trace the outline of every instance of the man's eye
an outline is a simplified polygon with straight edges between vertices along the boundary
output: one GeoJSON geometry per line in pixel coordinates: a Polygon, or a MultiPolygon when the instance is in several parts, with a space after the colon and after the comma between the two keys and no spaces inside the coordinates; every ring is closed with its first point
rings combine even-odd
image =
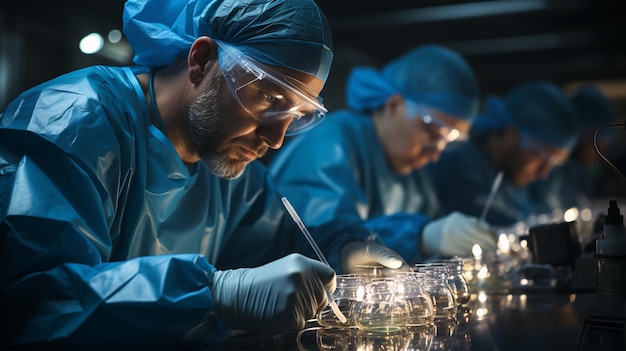
{"type": "Polygon", "coordinates": [[[280,102],[278,101],[282,99],[282,96],[273,96],[268,94],[264,94],[264,98],[266,102],[271,103],[275,103],[280,102]]]}

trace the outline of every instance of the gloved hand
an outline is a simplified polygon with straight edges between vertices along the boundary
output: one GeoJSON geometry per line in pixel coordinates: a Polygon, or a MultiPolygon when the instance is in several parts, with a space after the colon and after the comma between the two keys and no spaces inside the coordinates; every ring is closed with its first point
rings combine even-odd
{"type": "Polygon", "coordinates": [[[366,268],[358,266],[383,266],[382,273],[385,276],[390,276],[399,271],[411,271],[410,266],[394,251],[378,243],[371,241],[361,241],[357,242],[351,242],[344,245],[341,252],[341,267],[344,272],[349,273],[362,273],[371,272],[366,268]]]}
{"type": "Polygon", "coordinates": [[[483,221],[479,221],[476,217],[468,216],[458,212],[454,212],[444,217],[432,221],[425,226],[422,235],[422,246],[423,252],[430,255],[437,254],[451,256],[467,256],[472,254],[472,248],[474,244],[479,244],[483,251],[495,251],[496,247],[496,231],[483,221]]]}
{"type": "Polygon", "coordinates": [[[256,268],[248,268],[219,271],[215,272],[212,283],[211,289],[217,315],[221,318],[229,329],[237,329],[263,332],[267,331],[298,330],[304,328],[306,320],[312,318],[328,304],[325,287],[334,292],[336,282],[334,269],[319,261],[311,259],[299,254],[291,254],[285,257],[256,268]]]}

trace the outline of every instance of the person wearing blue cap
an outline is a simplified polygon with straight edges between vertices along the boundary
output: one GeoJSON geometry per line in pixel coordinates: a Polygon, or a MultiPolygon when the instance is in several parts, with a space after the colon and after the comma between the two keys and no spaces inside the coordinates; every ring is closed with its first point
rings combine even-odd
{"type": "Polygon", "coordinates": [[[358,66],[351,71],[346,84],[347,109],[337,111],[321,125],[309,133],[294,138],[274,156],[269,168],[281,192],[290,198],[307,223],[319,224],[337,216],[365,219],[368,226],[383,238],[385,245],[397,252],[408,262],[415,263],[442,255],[470,255],[472,244],[478,242],[486,248],[495,248],[495,238],[488,226],[475,218],[456,213],[434,222],[430,216],[437,214],[438,208],[429,180],[420,170],[427,164],[436,161],[444,148],[454,141],[463,140],[477,111],[479,91],[475,75],[468,63],[456,52],[438,45],[428,44],[416,47],[378,70],[372,67],[358,66]]]}
{"type": "MultiPolygon", "coordinates": [[[[578,139],[570,155],[562,166],[556,168],[552,171],[547,179],[537,181],[529,185],[529,192],[532,204],[532,211],[536,214],[546,214],[550,216],[561,213],[570,208],[579,208],[586,205],[596,191],[594,184],[596,170],[594,166],[602,166],[594,148],[594,133],[599,127],[617,122],[617,113],[611,102],[598,86],[591,84],[584,84],[574,90],[570,98],[577,112],[578,139]]],[[[612,129],[597,133],[596,144],[601,152],[605,152],[615,136],[612,129]]]]}
{"type": "Polygon", "coordinates": [[[0,114],[0,306],[3,323],[0,346],[27,349],[40,345],[53,349],[189,349],[226,340],[230,330],[271,331],[299,329],[327,305],[327,291],[334,288],[336,272],[349,272],[357,265],[378,264],[390,269],[407,269],[406,263],[359,222],[339,219],[311,228],[332,268],[320,261],[285,210],[265,167],[255,159],[282,145],[285,135],[303,132],[320,122],[326,111],[318,96],[328,76],[332,57],[331,38],[326,18],[312,0],[128,0],[123,13],[124,31],[135,53],[135,67],[93,66],[69,73],[25,91],[0,114]]]}
{"type": "Polygon", "coordinates": [[[439,162],[429,165],[425,171],[431,175],[443,213],[458,211],[477,216],[482,216],[499,172],[503,175],[485,217],[486,221],[494,226],[507,227],[526,221],[531,213],[531,204],[526,192],[528,185],[537,180],[546,178],[554,167],[563,164],[576,140],[576,112],[572,104],[559,87],[550,82],[538,80],[525,83],[515,87],[505,97],[489,96],[482,112],[477,118],[470,132],[470,141],[450,148],[443,153],[439,162]]]}

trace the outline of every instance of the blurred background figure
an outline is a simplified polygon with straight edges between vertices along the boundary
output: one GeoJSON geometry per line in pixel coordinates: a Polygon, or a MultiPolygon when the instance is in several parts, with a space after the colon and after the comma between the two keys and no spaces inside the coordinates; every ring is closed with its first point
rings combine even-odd
{"type": "Polygon", "coordinates": [[[539,179],[545,179],[555,166],[563,164],[575,143],[577,135],[576,123],[576,113],[572,103],[559,87],[546,81],[534,81],[517,86],[504,98],[492,96],[487,99],[483,112],[476,120],[470,133],[470,142],[455,145],[442,154],[440,161],[429,166],[426,170],[430,175],[436,190],[443,214],[459,211],[469,215],[478,216],[482,214],[493,184],[499,172],[503,174],[502,181],[485,218],[489,224],[499,226],[509,226],[526,219],[532,212],[526,189],[527,185],[539,179]]]}
{"type": "Polygon", "coordinates": [[[488,225],[458,213],[432,223],[429,217],[438,211],[437,201],[429,180],[421,171],[426,164],[438,160],[441,153],[451,143],[465,139],[477,111],[479,100],[479,88],[473,71],[466,61],[454,51],[435,45],[424,45],[410,51],[378,70],[371,67],[360,66],[353,69],[347,80],[346,89],[347,109],[331,112],[325,122],[307,134],[293,138],[273,159],[270,169],[283,195],[289,197],[306,222],[314,225],[336,217],[348,217],[369,220],[369,226],[381,235],[386,245],[399,253],[409,262],[415,262],[423,257],[436,254],[451,255],[470,255],[472,244],[479,242],[486,247],[496,247],[488,225]]]}
{"type": "MultiPolygon", "coordinates": [[[[571,98],[577,112],[578,139],[570,155],[562,166],[556,167],[545,180],[539,180],[529,185],[529,195],[532,202],[532,212],[536,214],[560,214],[569,208],[585,206],[591,197],[596,193],[598,167],[606,167],[601,161],[594,148],[594,132],[601,126],[616,122],[617,114],[612,104],[604,94],[597,86],[586,84],[575,90],[571,98]]],[[[599,150],[605,155],[611,142],[615,140],[615,129],[608,129],[598,133],[596,141],[599,150]]]]}

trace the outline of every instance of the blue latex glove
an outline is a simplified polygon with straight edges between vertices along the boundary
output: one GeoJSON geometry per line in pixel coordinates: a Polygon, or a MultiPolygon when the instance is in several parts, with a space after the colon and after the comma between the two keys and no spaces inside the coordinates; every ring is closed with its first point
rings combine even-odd
{"type": "Polygon", "coordinates": [[[268,331],[297,330],[304,328],[306,320],[312,318],[328,304],[325,288],[334,291],[336,282],[334,270],[322,262],[308,258],[299,254],[291,254],[285,257],[256,268],[247,268],[231,270],[217,271],[214,275],[211,288],[217,314],[224,322],[229,329],[237,329],[262,332],[268,331]]]}
{"type": "Polygon", "coordinates": [[[344,273],[358,273],[371,272],[367,269],[361,266],[382,266],[382,273],[386,276],[390,276],[399,271],[411,271],[410,266],[394,251],[376,242],[371,241],[349,242],[342,248],[341,255],[341,267],[344,273]]]}
{"type": "Polygon", "coordinates": [[[474,244],[479,244],[484,252],[495,251],[496,247],[496,229],[489,226],[485,221],[480,221],[477,217],[468,216],[458,212],[453,212],[446,216],[428,223],[424,228],[422,235],[422,250],[427,254],[431,255],[436,254],[450,256],[468,256],[472,254],[472,248],[474,244]]]}

